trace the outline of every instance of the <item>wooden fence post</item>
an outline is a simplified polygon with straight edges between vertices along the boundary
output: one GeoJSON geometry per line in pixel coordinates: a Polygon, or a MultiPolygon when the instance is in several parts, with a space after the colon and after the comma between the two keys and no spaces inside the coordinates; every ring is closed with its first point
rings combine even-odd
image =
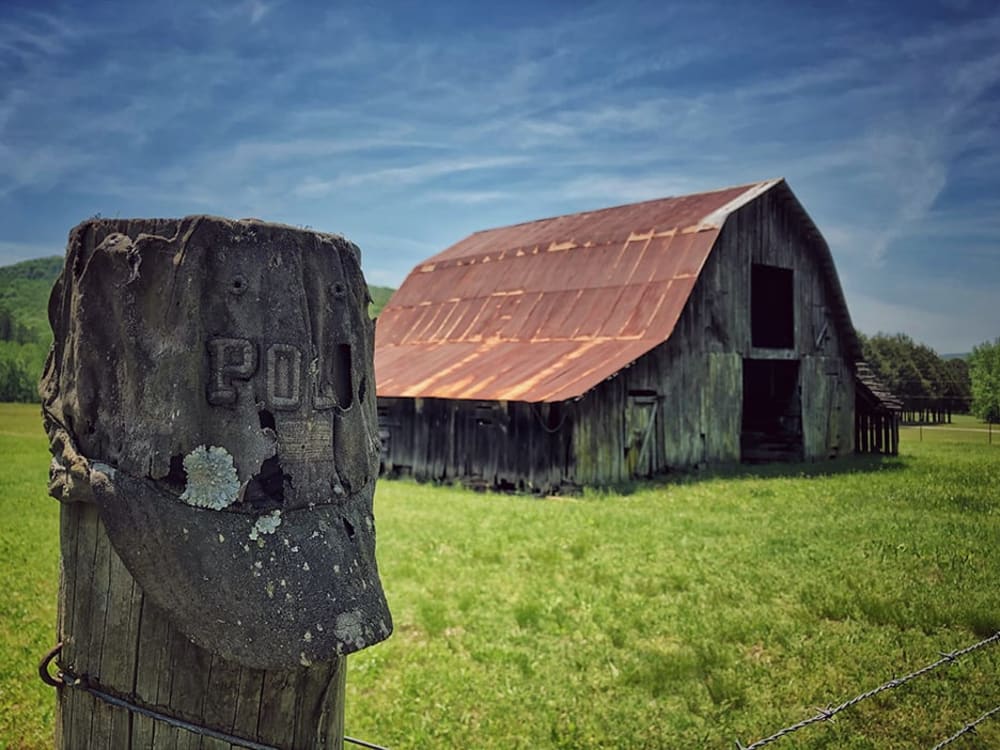
{"type": "Polygon", "coordinates": [[[342,749],[346,655],[388,637],[392,625],[375,565],[372,502],[378,467],[378,440],[373,371],[373,330],[358,249],[342,238],[257,222],[193,217],[180,220],[93,220],[71,232],[65,268],[53,291],[50,312],[55,341],[40,387],[53,457],[49,492],[61,502],[61,561],[58,621],[56,747],[60,750],[83,748],[270,748],[315,750],[342,749]]]}
{"type": "MultiPolygon", "coordinates": [[[[342,748],[346,657],[339,656],[326,663],[283,670],[252,669],[224,659],[192,643],[142,591],[116,553],[93,504],[69,503],[61,508],[61,539],[62,555],[58,637],[64,645],[58,662],[68,673],[88,677],[100,690],[193,724],[256,743],[281,748],[342,748]]],[[[68,750],[78,748],[202,748],[212,750],[242,746],[181,729],[110,704],[81,689],[60,688],[57,705],[56,747],[68,750]]]]}

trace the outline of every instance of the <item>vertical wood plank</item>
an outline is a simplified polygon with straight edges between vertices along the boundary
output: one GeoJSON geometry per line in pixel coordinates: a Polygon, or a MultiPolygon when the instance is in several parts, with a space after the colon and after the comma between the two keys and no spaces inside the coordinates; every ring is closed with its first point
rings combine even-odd
{"type": "MultiPolygon", "coordinates": [[[[103,529],[95,517],[96,534],[91,619],[93,626],[90,631],[84,659],[86,666],[81,665],[81,669],[102,686],[111,685],[105,678],[102,667],[102,660],[105,638],[110,626],[113,630],[113,624],[109,622],[109,606],[111,583],[111,544],[106,534],[100,533],[103,529]]],[[[114,711],[120,711],[101,701],[97,701],[91,719],[90,739],[88,747],[98,748],[109,747],[111,734],[111,725],[114,711]]]]}
{"type": "MultiPolygon", "coordinates": [[[[239,666],[228,663],[216,655],[211,655],[209,673],[203,700],[201,720],[204,725],[225,732],[235,734],[235,729],[238,701],[232,699],[239,694],[242,670],[239,666]]],[[[226,750],[228,744],[212,738],[202,738],[199,750],[226,750]]],[[[245,736],[255,736],[255,727],[253,732],[245,736]]]]}
{"type": "Polygon", "coordinates": [[[264,743],[275,744],[294,736],[294,721],[296,705],[296,689],[299,676],[293,671],[273,671],[264,673],[263,686],[259,708],[258,737],[264,743]]]}
{"type": "MultiPolygon", "coordinates": [[[[61,577],[58,623],[59,635],[66,645],[59,662],[75,674],[89,678],[107,692],[209,728],[295,750],[342,749],[345,660],[283,672],[261,672],[225,662],[191,643],[152,602],[148,601],[111,546],[94,505],[66,504],[61,509],[61,577]]],[[[83,748],[155,750],[228,750],[231,744],[137,715],[94,698],[81,689],[62,688],[58,696],[56,747],[60,750],[83,748]]]]}
{"type": "Polygon", "coordinates": [[[313,668],[300,672],[297,693],[297,707],[294,725],[294,748],[307,748],[315,746],[329,747],[332,739],[342,744],[343,730],[343,712],[337,710],[333,700],[338,690],[342,691],[346,684],[346,658],[342,658],[331,664],[317,665],[313,668]]]}
{"type": "MultiPolygon", "coordinates": [[[[171,628],[170,670],[172,674],[168,703],[171,714],[196,724],[203,724],[203,707],[209,682],[212,657],[210,653],[192,643],[177,630],[171,628]]],[[[197,750],[200,743],[199,735],[184,730],[174,730],[174,747],[178,750],[197,750]]]]}
{"type": "MultiPolygon", "coordinates": [[[[72,673],[78,675],[86,674],[91,666],[88,653],[91,637],[94,589],[95,561],[97,552],[99,524],[96,507],[79,503],[62,506],[62,512],[67,514],[68,523],[75,524],[75,545],[71,548],[67,545],[63,547],[63,553],[71,555],[64,564],[64,570],[73,580],[70,588],[73,592],[71,615],[66,623],[73,628],[65,634],[61,663],[72,673]]],[[[67,747],[86,747],[90,741],[91,720],[94,714],[94,699],[82,691],[64,689],[59,691],[58,708],[64,710],[64,730],[67,734],[67,747]]]]}
{"type": "MultiPolygon", "coordinates": [[[[60,506],[60,583],[57,620],[58,624],[57,641],[63,644],[59,662],[67,666],[72,663],[74,645],[71,641],[75,620],[76,566],[79,523],[78,522],[78,509],[75,504],[60,506]]],[[[63,689],[57,695],[55,718],[56,737],[71,737],[74,720],[73,702],[63,689]]]]}
{"type": "Polygon", "coordinates": [[[258,725],[259,721],[259,710],[262,700],[263,682],[264,672],[247,668],[240,668],[239,673],[238,688],[235,698],[235,711],[232,729],[234,735],[246,738],[259,739],[258,725]]]}

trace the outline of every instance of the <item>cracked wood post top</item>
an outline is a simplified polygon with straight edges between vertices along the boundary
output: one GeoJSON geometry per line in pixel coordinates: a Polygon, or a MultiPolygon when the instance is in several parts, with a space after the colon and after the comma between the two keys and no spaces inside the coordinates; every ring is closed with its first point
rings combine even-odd
{"type": "Polygon", "coordinates": [[[96,502],[114,548],[143,589],[193,642],[227,659],[264,670],[326,661],[385,639],[392,627],[377,570],[372,505],[379,450],[373,371],[373,324],[367,314],[368,295],[357,247],[342,237],[257,221],[197,216],[176,220],[90,220],[70,233],[64,269],[53,290],[48,310],[55,340],[40,387],[53,457],[50,493],[62,502],[96,502]]]}

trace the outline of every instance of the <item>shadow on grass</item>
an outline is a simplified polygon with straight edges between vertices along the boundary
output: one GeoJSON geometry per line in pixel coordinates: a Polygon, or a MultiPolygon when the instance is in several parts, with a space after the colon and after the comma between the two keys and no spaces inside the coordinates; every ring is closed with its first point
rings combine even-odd
{"type": "Polygon", "coordinates": [[[601,487],[581,488],[583,494],[603,494],[630,495],[642,491],[670,485],[684,485],[720,479],[753,478],[757,479],[798,478],[815,478],[864,473],[900,471],[908,467],[907,459],[899,456],[869,455],[853,455],[846,457],[821,461],[757,463],[735,463],[712,465],[694,469],[675,471],[650,478],[618,483],[601,487]]]}
{"type": "Polygon", "coordinates": [[[477,493],[538,498],[565,496],[580,497],[629,496],[643,491],[675,485],[684,485],[719,479],[815,478],[854,474],[904,470],[908,464],[907,459],[899,456],[867,455],[854,455],[821,461],[721,464],[686,470],[678,470],[648,478],[591,487],[564,484],[558,492],[542,493],[528,489],[519,489],[512,485],[490,486],[480,481],[474,484],[465,483],[460,478],[449,480],[423,480],[410,477],[381,476],[379,480],[466,489],[477,493]]]}
{"type": "Polygon", "coordinates": [[[744,463],[713,467],[697,472],[685,472],[696,477],[728,478],[748,476],[767,478],[772,477],[820,477],[871,472],[898,471],[906,468],[907,462],[904,457],[866,454],[819,461],[760,463],[744,463]]]}

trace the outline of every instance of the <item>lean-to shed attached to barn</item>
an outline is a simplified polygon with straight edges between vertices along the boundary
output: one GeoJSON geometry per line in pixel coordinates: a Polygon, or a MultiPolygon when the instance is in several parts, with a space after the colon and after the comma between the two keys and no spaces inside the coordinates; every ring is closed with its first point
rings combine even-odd
{"type": "Polygon", "coordinates": [[[851,452],[855,446],[855,366],[861,354],[827,244],[786,183],[779,180],[587,212],[477,232],[415,267],[384,309],[376,326],[376,374],[384,469],[389,473],[546,491],[564,484],[605,485],[679,468],[738,461],[825,459],[851,452]]]}

